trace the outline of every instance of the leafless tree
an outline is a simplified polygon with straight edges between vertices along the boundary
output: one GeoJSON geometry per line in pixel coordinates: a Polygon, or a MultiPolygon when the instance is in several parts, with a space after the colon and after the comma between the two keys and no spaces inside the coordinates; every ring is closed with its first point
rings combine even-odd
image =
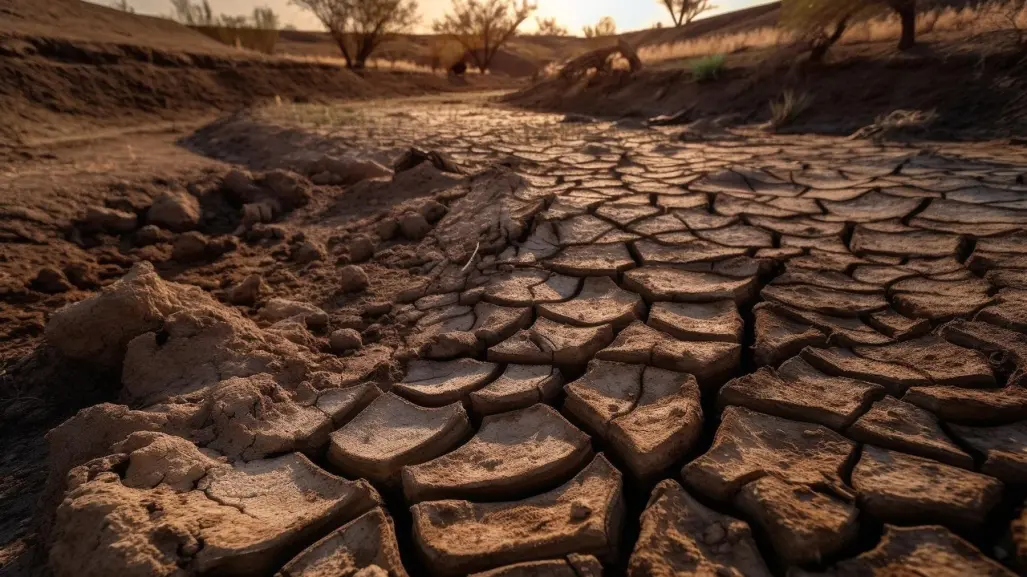
{"type": "Polygon", "coordinates": [[[716,6],[710,4],[710,0],[661,0],[671,15],[675,26],[678,27],[691,23],[696,17],[705,12],[716,8],[716,6]]]}
{"type": "Polygon", "coordinates": [[[417,4],[415,0],[291,0],[292,3],[313,13],[327,29],[342,53],[348,67],[356,69],[364,68],[369,58],[380,45],[394,35],[409,29],[418,21],[417,4]]]}
{"type": "Polygon", "coordinates": [[[604,16],[593,26],[583,26],[583,33],[588,38],[594,38],[606,36],[612,36],[616,34],[616,24],[614,19],[608,16],[604,16]]]}
{"type": "Polygon", "coordinates": [[[502,46],[515,36],[519,27],[537,8],[537,4],[524,0],[453,0],[451,12],[442,19],[433,22],[433,30],[438,34],[442,34],[453,38],[465,48],[467,55],[478,69],[484,73],[489,69],[496,54],[502,46]]]}
{"type": "Polygon", "coordinates": [[[190,0],[171,0],[172,6],[174,10],[175,19],[184,24],[192,26],[213,26],[217,24],[209,0],[204,0],[200,3],[193,4],[190,0]]]}
{"type": "Polygon", "coordinates": [[[565,27],[559,24],[555,17],[542,18],[536,17],[537,32],[534,34],[542,36],[564,36],[568,35],[568,29],[565,27]]]}

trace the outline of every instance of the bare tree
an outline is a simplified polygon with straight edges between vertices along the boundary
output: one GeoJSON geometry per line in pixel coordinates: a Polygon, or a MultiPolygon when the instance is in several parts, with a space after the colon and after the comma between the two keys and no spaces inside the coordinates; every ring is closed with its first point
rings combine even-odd
{"type": "Polygon", "coordinates": [[[916,0],[886,0],[886,4],[892,8],[900,17],[902,31],[898,47],[898,49],[903,51],[913,48],[916,43],[916,27],[917,11],[916,0]]]}
{"type": "Polygon", "coordinates": [[[536,17],[537,32],[534,34],[542,36],[564,36],[568,35],[568,29],[565,27],[559,24],[555,17],[542,18],[536,17]]]}
{"type": "Polygon", "coordinates": [[[593,26],[583,26],[583,33],[588,38],[594,38],[606,36],[612,36],[616,34],[616,24],[614,19],[608,16],[604,16],[593,26]]]}
{"type": "Polygon", "coordinates": [[[433,30],[438,34],[450,36],[462,45],[475,66],[483,73],[487,71],[500,48],[516,35],[518,27],[536,10],[537,4],[524,0],[476,0],[453,0],[451,12],[441,20],[436,20],[433,24],[433,30]]]}
{"type": "Polygon", "coordinates": [[[311,11],[327,29],[340,49],[348,67],[356,69],[364,68],[368,59],[381,44],[396,34],[409,29],[418,21],[417,4],[415,0],[290,0],[293,4],[311,11]]]}
{"type": "Polygon", "coordinates": [[[782,5],[782,25],[798,32],[810,45],[812,60],[819,60],[825,55],[829,48],[839,40],[852,22],[879,15],[889,8],[897,13],[901,22],[902,32],[898,46],[899,50],[906,50],[915,46],[917,17],[916,0],[783,0],[782,5]]]}
{"type": "Polygon", "coordinates": [[[269,30],[277,30],[279,27],[279,17],[270,7],[258,7],[253,9],[252,21],[254,28],[269,30]]]}
{"type": "Polygon", "coordinates": [[[691,23],[694,19],[704,12],[715,9],[717,6],[710,4],[710,0],[661,0],[671,15],[675,26],[678,27],[691,23]]]}
{"type": "Polygon", "coordinates": [[[175,19],[187,25],[194,26],[216,26],[217,20],[214,16],[209,0],[203,0],[203,2],[194,4],[189,0],[171,0],[172,5],[175,13],[175,19]]]}

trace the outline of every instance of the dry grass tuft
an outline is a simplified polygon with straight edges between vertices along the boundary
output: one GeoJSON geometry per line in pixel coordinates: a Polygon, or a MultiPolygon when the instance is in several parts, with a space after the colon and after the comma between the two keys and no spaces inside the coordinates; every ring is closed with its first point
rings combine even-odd
{"type": "Polygon", "coordinates": [[[793,122],[806,110],[812,105],[813,99],[809,93],[803,92],[797,92],[790,89],[784,91],[779,99],[770,101],[771,115],[770,127],[777,129],[784,127],[793,122]]]}

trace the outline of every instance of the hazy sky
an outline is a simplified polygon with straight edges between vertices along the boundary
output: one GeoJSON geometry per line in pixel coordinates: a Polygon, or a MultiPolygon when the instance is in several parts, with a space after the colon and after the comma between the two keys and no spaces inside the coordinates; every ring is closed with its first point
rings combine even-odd
{"type": "MultiPolygon", "coordinates": [[[[582,26],[592,24],[604,16],[611,16],[616,20],[619,30],[629,30],[647,27],[659,21],[669,24],[671,20],[660,0],[538,0],[539,9],[536,14],[542,17],[554,16],[574,34],[580,35],[582,26]]],[[[289,4],[289,0],[209,0],[214,12],[230,15],[249,14],[255,6],[269,6],[281,15],[283,24],[291,24],[301,29],[321,29],[313,16],[289,4]]],[[[422,15],[421,30],[426,31],[430,26],[432,20],[441,16],[451,4],[451,0],[419,0],[422,15]]],[[[172,13],[170,0],[128,0],[138,13],[165,15],[172,13]]],[[[771,0],[713,0],[718,7],[712,14],[764,3],[771,0]]],[[[535,23],[532,18],[522,29],[530,30],[535,23]]],[[[109,4],[111,0],[91,0],[100,4],[109,4]]]]}

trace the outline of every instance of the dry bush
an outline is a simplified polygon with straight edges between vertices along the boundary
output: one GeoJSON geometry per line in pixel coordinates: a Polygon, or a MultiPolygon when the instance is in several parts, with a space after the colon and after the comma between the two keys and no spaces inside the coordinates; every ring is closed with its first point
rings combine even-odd
{"type": "Polygon", "coordinates": [[[273,54],[279,37],[279,31],[274,29],[245,28],[229,26],[193,26],[192,28],[212,39],[227,45],[260,52],[267,54],[273,54]]]}
{"type": "Polygon", "coordinates": [[[536,17],[536,23],[537,29],[534,35],[543,36],[567,36],[569,32],[567,28],[559,23],[555,17],[542,18],[536,17]]]}
{"type": "Polygon", "coordinates": [[[415,0],[289,0],[293,4],[312,12],[328,30],[333,39],[339,47],[348,67],[358,69],[365,67],[367,61],[382,44],[397,34],[412,28],[419,20],[417,4],[415,0]]]}
{"type": "Polygon", "coordinates": [[[604,16],[593,26],[584,26],[582,30],[586,38],[596,38],[616,35],[617,28],[615,20],[612,17],[604,16]]]}
{"type": "Polygon", "coordinates": [[[783,92],[779,98],[770,102],[771,114],[770,126],[775,129],[785,127],[793,122],[812,105],[813,99],[809,93],[803,92],[798,92],[788,89],[783,92]]]}
{"type": "Polygon", "coordinates": [[[708,0],[661,0],[669,12],[676,27],[679,27],[691,23],[696,17],[705,12],[717,8],[708,0]]]}
{"type": "Polygon", "coordinates": [[[453,0],[451,12],[442,19],[434,21],[432,27],[434,32],[459,42],[465,49],[467,55],[482,73],[487,72],[498,50],[515,36],[519,27],[537,8],[537,4],[526,0],[485,0],[453,0]]]}

